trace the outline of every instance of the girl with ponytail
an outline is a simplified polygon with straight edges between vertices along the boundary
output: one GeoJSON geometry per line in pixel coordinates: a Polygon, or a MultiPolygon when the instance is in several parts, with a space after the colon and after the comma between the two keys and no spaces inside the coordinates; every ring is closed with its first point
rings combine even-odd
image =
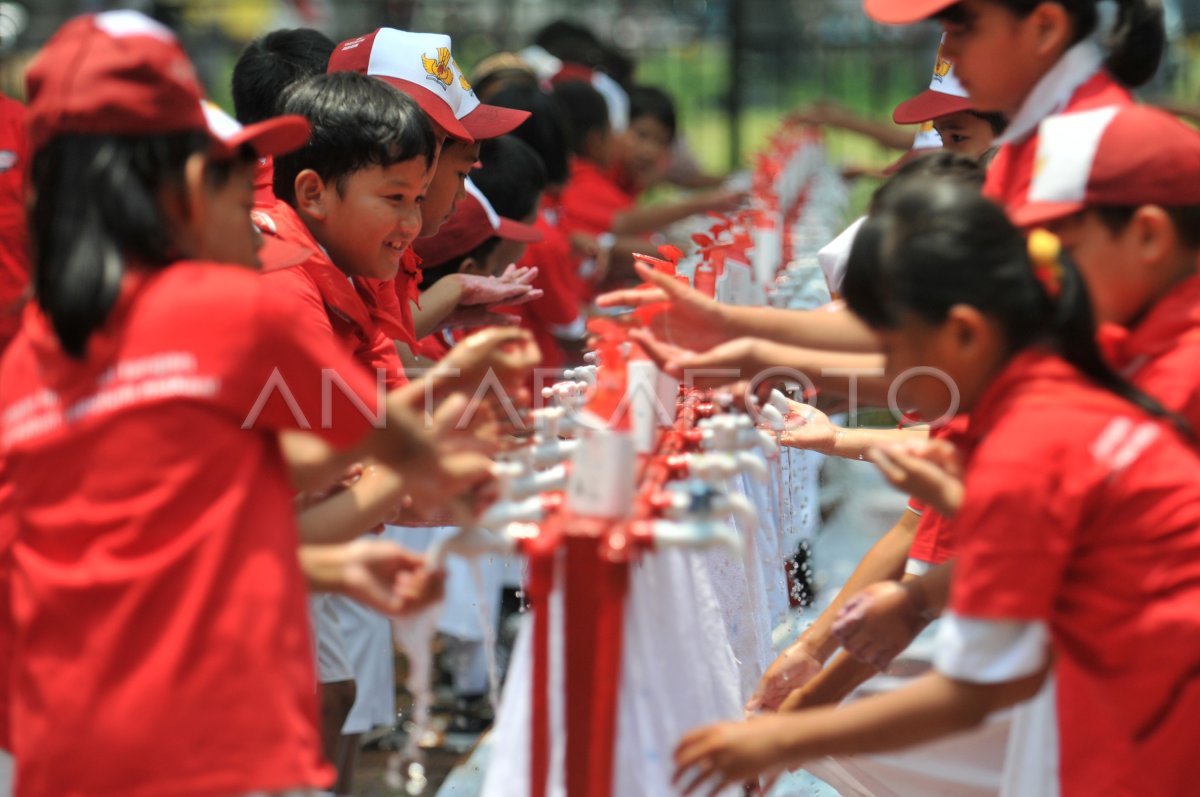
{"type": "Polygon", "coordinates": [[[1161,0],[865,0],[866,14],[885,24],[908,24],[928,19],[939,19],[945,31],[944,51],[977,109],[1005,114],[1010,123],[995,142],[1001,147],[990,168],[984,194],[1009,207],[1025,201],[1034,170],[1038,124],[1054,114],[1134,103],[1129,90],[1145,84],[1155,75],[1166,46],[1161,0]]]}
{"type": "MultiPolygon", "coordinates": [[[[849,307],[876,332],[887,355],[890,376],[915,367],[935,368],[952,385],[959,412],[970,413],[964,497],[952,524],[962,532],[951,601],[941,627],[934,671],[900,690],[833,709],[812,709],[702,728],[684,737],[676,752],[677,780],[686,790],[736,784],[826,755],[849,755],[901,748],[974,727],[992,713],[1037,694],[1053,660],[1057,684],[1058,782],[1037,784],[1067,797],[1106,795],[1170,796],[1189,793],[1200,772],[1186,729],[1200,713],[1200,527],[1200,456],[1181,438],[1160,404],[1113,373],[1096,348],[1091,303],[1082,277],[1046,232],[1025,240],[999,207],[950,182],[905,184],[865,223],[852,252],[844,290],[849,307]]],[[[945,410],[945,388],[911,393],[920,410],[934,417],[945,410]]]]}

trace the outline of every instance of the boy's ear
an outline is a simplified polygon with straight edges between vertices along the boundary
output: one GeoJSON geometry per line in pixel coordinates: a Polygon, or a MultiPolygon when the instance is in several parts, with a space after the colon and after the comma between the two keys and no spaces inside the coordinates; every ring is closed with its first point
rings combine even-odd
{"type": "Polygon", "coordinates": [[[1036,6],[1027,22],[1035,26],[1038,50],[1045,55],[1054,55],[1067,49],[1070,45],[1073,35],[1073,23],[1064,6],[1055,2],[1043,2],[1036,6]]]}
{"type": "Polygon", "coordinates": [[[1177,243],[1178,235],[1171,217],[1163,208],[1153,205],[1143,205],[1137,209],[1123,234],[1131,237],[1131,241],[1136,248],[1136,252],[1142,263],[1153,263],[1162,262],[1168,259],[1172,249],[1177,243]]]}
{"type": "Polygon", "coordinates": [[[326,217],[328,210],[326,205],[328,185],[318,173],[311,169],[305,169],[296,175],[294,182],[294,191],[297,210],[302,211],[306,216],[322,220],[326,217]]]}
{"type": "Polygon", "coordinates": [[[207,156],[202,153],[193,153],[185,162],[183,173],[183,183],[178,192],[168,191],[164,197],[165,207],[180,221],[193,221],[204,216],[206,205],[206,171],[209,166],[207,156]]]}
{"type": "Polygon", "coordinates": [[[978,355],[979,347],[984,340],[989,327],[986,317],[975,307],[964,304],[959,304],[951,307],[947,313],[946,320],[946,331],[949,336],[948,340],[963,354],[974,357],[978,355]]]}

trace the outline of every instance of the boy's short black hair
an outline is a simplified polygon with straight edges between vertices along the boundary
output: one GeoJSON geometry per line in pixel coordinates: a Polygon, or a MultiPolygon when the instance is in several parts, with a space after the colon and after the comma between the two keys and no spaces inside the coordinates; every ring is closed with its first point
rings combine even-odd
{"type": "Polygon", "coordinates": [[[607,104],[603,96],[591,84],[581,81],[564,81],[556,86],[552,96],[559,107],[566,123],[572,152],[582,155],[588,136],[594,132],[606,132],[611,128],[607,104]]]}
{"type": "Polygon", "coordinates": [[[547,183],[546,171],[537,152],[525,142],[510,134],[482,142],[480,154],[480,166],[471,172],[471,179],[500,216],[516,220],[524,220],[537,209],[539,196],[545,190],[547,183]]]}
{"type": "Polygon", "coordinates": [[[256,39],[248,45],[234,66],[231,82],[232,96],[236,119],[244,125],[256,123],[277,115],[279,98],[292,83],[326,71],[335,43],[325,35],[313,29],[301,28],[276,30],[256,39]]]}
{"type": "Polygon", "coordinates": [[[629,93],[630,106],[629,117],[631,123],[639,118],[648,117],[657,121],[669,131],[670,139],[674,141],[676,134],[677,122],[674,104],[670,96],[660,89],[650,86],[634,86],[629,93]]]}
{"type": "Polygon", "coordinates": [[[600,40],[591,29],[584,25],[565,19],[558,19],[549,23],[536,33],[533,43],[565,62],[579,64],[604,71],[625,89],[630,87],[636,66],[630,57],[613,46],[600,40]]]}
{"type": "Polygon", "coordinates": [[[510,86],[498,92],[488,100],[489,104],[531,112],[531,116],[510,134],[529,144],[542,159],[548,182],[557,185],[565,184],[568,178],[571,149],[566,122],[560,107],[550,96],[536,87],[520,86],[510,86]]]}
{"type": "Polygon", "coordinates": [[[421,157],[429,167],[433,163],[437,145],[432,126],[426,114],[412,98],[380,80],[357,73],[340,72],[312,76],[288,88],[281,101],[281,113],[304,115],[313,127],[308,144],[297,151],[277,157],[274,164],[274,190],[277,197],[291,204],[295,203],[294,182],[297,175],[306,169],[314,170],[325,182],[334,181],[339,191],[344,190],[345,177],[370,166],[388,166],[421,157]]]}

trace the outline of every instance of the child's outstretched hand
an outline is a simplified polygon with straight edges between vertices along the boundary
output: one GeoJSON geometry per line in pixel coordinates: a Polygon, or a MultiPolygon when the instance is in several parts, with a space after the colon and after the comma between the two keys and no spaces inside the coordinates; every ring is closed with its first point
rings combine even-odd
{"type": "Polygon", "coordinates": [[[498,277],[469,274],[455,274],[460,290],[460,298],[458,304],[462,306],[489,305],[513,305],[539,298],[543,293],[530,284],[537,273],[537,269],[516,269],[510,265],[508,272],[498,277]]]}
{"type": "Polygon", "coordinates": [[[788,399],[789,412],[785,419],[785,428],[780,437],[780,443],[793,448],[811,450],[830,455],[835,449],[840,429],[832,422],[826,414],[815,407],[788,399]]]}
{"type": "Polygon", "coordinates": [[[613,291],[597,297],[596,304],[600,307],[639,307],[666,302],[664,309],[653,317],[648,329],[660,340],[697,351],[704,351],[727,340],[724,317],[719,304],[693,288],[682,285],[674,278],[656,271],[648,265],[635,261],[634,267],[638,275],[649,287],[613,291]]]}
{"type": "Polygon", "coordinates": [[[792,692],[808,683],[822,670],[822,664],[801,640],[785,649],[768,668],[760,680],[752,696],[745,706],[745,710],[749,714],[765,711],[770,712],[777,711],[792,692]]]}
{"type": "Polygon", "coordinates": [[[349,596],[386,614],[398,615],[415,612],[440,600],[444,592],[445,573],[426,570],[424,558],[386,540],[363,538],[347,544],[344,568],[344,592],[349,596]]]}
{"type": "Polygon", "coordinates": [[[785,743],[786,733],[798,718],[794,715],[761,715],[742,722],[725,722],[703,727],[688,733],[679,743],[674,754],[675,769],[673,783],[685,795],[695,794],[712,796],[729,787],[737,786],[745,788],[747,783],[755,784],[763,777],[770,777],[802,762],[789,760],[785,743]]]}
{"type": "Polygon", "coordinates": [[[930,621],[908,588],[896,581],[885,581],[870,585],[848,601],[839,613],[831,630],[846,651],[858,659],[882,671],[903,651],[930,621]]]}
{"type": "Polygon", "coordinates": [[[948,440],[924,439],[873,447],[866,452],[866,457],[878,467],[888,481],[901,490],[919,499],[946,517],[952,517],[962,505],[964,489],[962,465],[956,448],[948,440]]]}

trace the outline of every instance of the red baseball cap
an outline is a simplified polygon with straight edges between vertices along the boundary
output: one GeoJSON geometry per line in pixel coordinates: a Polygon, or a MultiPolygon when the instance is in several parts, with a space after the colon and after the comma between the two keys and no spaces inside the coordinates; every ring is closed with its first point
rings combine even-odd
{"type": "Polygon", "coordinates": [[[42,49],[27,71],[28,125],[32,148],[37,150],[57,134],[72,133],[119,135],[147,135],[207,129],[200,101],[204,95],[192,65],[170,29],[135,11],[112,11],[78,17],[66,22],[42,49]]]}
{"type": "Polygon", "coordinates": [[[534,226],[499,216],[486,197],[468,177],[465,183],[466,195],[458,205],[454,214],[441,228],[436,235],[426,238],[417,238],[412,247],[427,268],[436,267],[468,254],[492,237],[527,243],[542,241],[542,233],[534,226]]]}
{"type": "Polygon", "coordinates": [[[957,4],[960,0],[864,0],[864,9],[866,14],[878,23],[894,25],[905,25],[924,21],[952,6],[957,4]]]}
{"type": "Polygon", "coordinates": [[[214,155],[219,158],[229,158],[234,156],[242,146],[249,146],[259,158],[284,154],[300,148],[307,142],[311,132],[310,124],[305,117],[298,115],[286,115],[272,118],[245,127],[213,103],[205,100],[201,104],[210,135],[214,142],[214,155]]]}
{"type": "Polygon", "coordinates": [[[1168,113],[1142,104],[1125,107],[1115,106],[1048,117],[1039,126],[1034,172],[1025,202],[1009,211],[1013,222],[1022,227],[1030,227],[1077,213],[1087,207],[1156,205],[1166,207],[1200,205],[1200,134],[1168,113]]]}
{"type": "Polygon", "coordinates": [[[450,37],[442,34],[406,32],[391,28],[380,28],[370,34],[343,42],[336,47],[330,59],[327,72],[355,71],[382,79],[415,99],[425,112],[451,137],[468,142],[497,137],[513,131],[530,116],[529,112],[480,103],[466,77],[452,56],[450,37]]]}
{"type": "Polygon", "coordinates": [[[893,111],[893,121],[899,124],[919,124],[960,112],[971,110],[973,105],[965,89],[955,76],[953,64],[943,54],[940,44],[929,89],[898,105],[893,111]]]}

